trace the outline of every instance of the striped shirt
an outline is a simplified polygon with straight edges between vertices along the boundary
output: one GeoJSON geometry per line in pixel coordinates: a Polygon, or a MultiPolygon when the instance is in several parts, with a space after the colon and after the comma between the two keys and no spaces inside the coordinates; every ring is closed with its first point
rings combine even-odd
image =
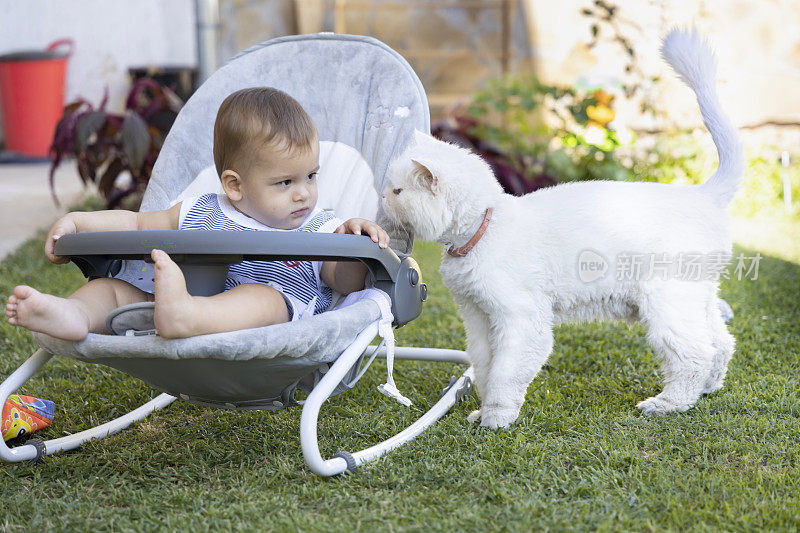
{"type": "MultiPolygon", "coordinates": [[[[296,298],[307,305],[316,297],[314,315],[325,311],[332,301],[332,291],[320,278],[321,261],[287,261],[245,261],[231,265],[226,278],[225,290],[244,283],[259,283],[276,285],[279,290],[296,298]]],[[[290,231],[332,233],[344,222],[331,213],[318,208],[313,210],[300,227],[290,230],[284,230],[266,226],[236,210],[224,194],[206,194],[200,197],[185,199],[181,205],[179,219],[179,229],[184,230],[272,231],[290,231]]]]}

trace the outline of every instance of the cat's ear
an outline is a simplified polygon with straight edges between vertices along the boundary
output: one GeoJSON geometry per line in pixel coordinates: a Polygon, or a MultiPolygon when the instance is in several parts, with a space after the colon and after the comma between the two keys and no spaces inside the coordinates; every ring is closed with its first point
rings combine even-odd
{"type": "Polygon", "coordinates": [[[434,193],[438,185],[438,180],[436,176],[430,168],[416,159],[412,159],[413,165],[414,163],[415,173],[419,181],[430,190],[434,193]]]}
{"type": "Polygon", "coordinates": [[[415,128],[414,133],[414,141],[416,145],[420,145],[425,143],[429,139],[429,135],[415,128]]]}

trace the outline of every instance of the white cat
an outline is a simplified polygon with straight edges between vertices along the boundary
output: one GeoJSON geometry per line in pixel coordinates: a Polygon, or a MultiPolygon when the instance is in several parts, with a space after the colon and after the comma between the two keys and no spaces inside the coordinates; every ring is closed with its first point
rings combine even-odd
{"type": "Polygon", "coordinates": [[[480,239],[464,256],[444,255],[440,271],[462,314],[467,334],[468,353],[474,367],[481,408],[468,418],[491,428],[506,427],[517,418],[528,387],[552,351],[554,325],[566,321],[609,319],[640,320],[647,328],[647,341],[663,363],[664,391],[636,405],[647,415],[686,411],[703,395],[721,388],[735,342],[726,327],[717,304],[718,274],[729,261],[732,249],[726,205],[732,200],[744,173],[742,149],[734,128],[722,113],[715,91],[716,62],[706,43],[693,31],[674,30],[663,40],[662,55],[695,93],[706,125],[716,144],[720,161],[718,171],[701,186],[680,186],[652,183],[595,181],[564,184],[519,197],[504,194],[488,165],[476,154],[418,132],[413,145],[389,167],[390,184],[384,194],[384,210],[390,219],[423,240],[434,240],[451,250],[480,239]]]}

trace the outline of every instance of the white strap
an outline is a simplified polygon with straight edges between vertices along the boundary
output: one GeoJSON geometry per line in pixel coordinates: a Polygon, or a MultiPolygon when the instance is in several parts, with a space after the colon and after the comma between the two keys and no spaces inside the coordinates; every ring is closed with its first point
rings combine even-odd
{"type": "Polygon", "coordinates": [[[395,384],[393,377],[393,364],[395,352],[395,342],[392,325],[393,319],[393,315],[391,311],[391,301],[388,295],[384,292],[377,289],[365,289],[365,290],[350,294],[340,306],[345,306],[362,299],[368,298],[375,302],[379,307],[381,311],[381,317],[378,328],[378,333],[384,340],[386,344],[387,383],[378,386],[378,390],[383,394],[393,399],[406,406],[412,406],[412,401],[400,393],[395,384]]]}
{"type": "Polygon", "coordinates": [[[395,352],[395,342],[392,325],[393,317],[391,310],[391,302],[387,294],[381,291],[378,291],[382,298],[374,298],[381,310],[382,315],[378,331],[379,335],[385,340],[387,352],[386,358],[387,370],[387,383],[378,386],[378,390],[385,395],[396,400],[403,405],[408,406],[412,405],[411,400],[401,394],[397,388],[393,379],[393,364],[395,352]]]}
{"type": "Polygon", "coordinates": [[[316,294],[308,304],[304,310],[300,311],[298,315],[299,319],[302,319],[314,316],[314,313],[317,300],[317,296],[316,294]]]}

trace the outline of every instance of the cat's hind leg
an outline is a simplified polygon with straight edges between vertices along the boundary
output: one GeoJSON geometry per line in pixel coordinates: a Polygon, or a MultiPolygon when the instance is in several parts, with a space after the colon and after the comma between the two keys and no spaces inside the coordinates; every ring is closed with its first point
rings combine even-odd
{"type": "Polygon", "coordinates": [[[692,407],[702,394],[710,376],[716,352],[707,318],[707,290],[698,282],[674,282],[661,287],[659,291],[649,294],[640,305],[641,319],[648,329],[646,339],[661,361],[664,380],[663,392],[636,405],[645,415],[662,415],[672,412],[683,412],[692,407]]]}
{"type": "Polygon", "coordinates": [[[711,332],[715,352],[710,373],[707,379],[703,390],[703,394],[710,394],[722,387],[727,370],[727,366],[733,355],[735,346],[735,338],[730,333],[725,323],[716,300],[716,298],[708,300],[707,313],[709,328],[711,332]]]}

